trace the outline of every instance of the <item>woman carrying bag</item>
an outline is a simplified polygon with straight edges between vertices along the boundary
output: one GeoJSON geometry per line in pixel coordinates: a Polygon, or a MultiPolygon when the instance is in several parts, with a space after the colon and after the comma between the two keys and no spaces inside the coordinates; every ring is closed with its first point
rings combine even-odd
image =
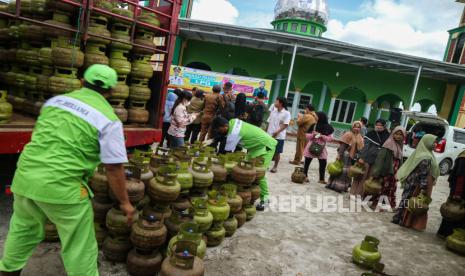
{"type": "Polygon", "coordinates": [[[352,125],[351,130],[344,133],[340,140],[340,145],[338,149],[337,156],[337,160],[343,163],[343,167],[342,174],[335,176],[330,176],[329,183],[326,188],[334,190],[340,192],[347,191],[352,182],[352,179],[349,175],[349,170],[355,161],[356,156],[359,151],[364,147],[364,143],[363,138],[360,133],[362,125],[360,121],[355,121],[352,125]]]}
{"type": "Polygon", "coordinates": [[[401,167],[397,174],[398,180],[403,184],[404,188],[402,195],[402,199],[396,213],[393,218],[392,222],[399,225],[421,231],[426,228],[427,220],[427,208],[422,208],[424,212],[416,213],[414,208],[419,206],[418,201],[414,202],[408,200],[413,198],[417,199],[417,196],[426,197],[430,198],[432,193],[433,186],[440,174],[439,167],[433,152],[437,137],[427,133],[420,141],[417,147],[413,153],[401,167]]]}
{"type": "Polygon", "coordinates": [[[328,122],[327,115],[323,112],[317,112],[318,121],[316,125],[315,130],[310,133],[306,134],[307,143],[304,150],[305,163],[304,164],[304,172],[306,176],[304,182],[309,182],[308,177],[308,173],[309,167],[313,159],[316,158],[319,160],[319,184],[327,184],[325,180],[325,171],[327,163],[327,157],[328,155],[326,145],[329,141],[330,143],[333,139],[333,135],[334,129],[328,122]]]}

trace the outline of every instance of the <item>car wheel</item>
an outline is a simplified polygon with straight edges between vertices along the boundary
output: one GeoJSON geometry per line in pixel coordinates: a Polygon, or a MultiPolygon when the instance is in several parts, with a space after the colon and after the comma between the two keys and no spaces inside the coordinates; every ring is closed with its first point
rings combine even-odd
{"type": "Polygon", "coordinates": [[[444,160],[440,162],[439,166],[440,172],[441,175],[445,175],[449,173],[452,167],[452,161],[448,159],[444,159],[444,160]]]}

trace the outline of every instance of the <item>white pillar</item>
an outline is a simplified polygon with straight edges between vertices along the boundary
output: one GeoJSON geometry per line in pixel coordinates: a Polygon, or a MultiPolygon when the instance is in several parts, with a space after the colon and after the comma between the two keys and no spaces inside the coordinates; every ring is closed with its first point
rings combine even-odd
{"type": "Polygon", "coordinates": [[[331,120],[333,114],[335,103],[337,97],[336,96],[332,96],[331,98],[330,105],[328,113],[328,121],[330,124],[331,120]]]}
{"type": "Polygon", "coordinates": [[[294,46],[293,53],[290,66],[287,83],[285,92],[285,96],[283,97],[287,98],[288,92],[289,92],[290,84],[291,83],[294,66],[297,50],[298,47],[296,43],[294,46]]]}
{"type": "Polygon", "coordinates": [[[268,102],[269,105],[273,104],[276,100],[279,94],[282,80],[282,76],[283,75],[279,74],[276,76],[275,85],[272,98],[270,103],[270,98],[268,102]]]}
{"type": "Polygon", "coordinates": [[[320,99],[318,107],[318,111],[322,111],[324,107],[324,104],[327,92],[327,85],[325,84],[323,84],[322,90],[321,92],[320,99]]]}
{"type": "Polygon", "coordinates": [[[422,65],[420,65],[417,72],[414,84],[411,97],[409,107],[408,105],[408,110],[411,110],[413,106],[419,82],[422,70],[422,65]]]}
{"type": "Polygon", "coordinates": [[[294,95],[292,106],[291,114],[292,118],[297,118],[298,108],[298,107],[300,100],[300,95],[301,95],[300,91],[296,91],[294,95]]]}
{"type": "Polygon", "coordinates": [[[369,100],[370,101],[367,101],[363,115],[363,117],[367,118],[368,121],[370,118],[372,107],[373,101],[369,100]]]}

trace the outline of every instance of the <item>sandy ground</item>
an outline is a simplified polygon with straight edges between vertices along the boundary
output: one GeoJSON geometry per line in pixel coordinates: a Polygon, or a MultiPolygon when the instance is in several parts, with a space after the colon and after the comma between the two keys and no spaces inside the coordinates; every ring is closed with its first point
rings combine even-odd
{"type": "MultiPolygon", "coordinates": [[[[250,222],[237,231],[233,237],[225,240],[221,246],[208,249],[205,261],[207,275],[359,275],[366,271],[351,263],[351,254],[353,246],[361,242],[365,235],[372,235],[382,240],[379,247],[382,254],[382,261],[386,266],[385,272],[391,275],[465,275],[465,257],[454,254],[445,249],[444,242],[435,235],[441,220],[439,208],[448,196],[448,184],[445,177],[440,178],[433,191],[433,202],[430,207],[428,225],[426,231],[418,232],[400,227],[391,223],[392,212],[372,213],[366,211],[351,213],[325,212],[308,212],[305,207],[297,204],[295,212],[291,212],[291,196],[333,196],[339,196],[335,192],[325,189],[323,185],[317,183],[317,173],[318,165],[315,161],[311,167],[311,183],[304,185],[294,184],[289,180],[294,167],[287,163],[293,156],[295,142],[287,142],[278,174],[269,174],[270,192],[280,200],[281,213],[277,205],[273,205],[273,210],[259,214],[250,222]]],[[[24,271],[23,275],[65,275],[59,254],[59,244],[40,244],[24,271]]],[[[11,213],[11,199],[0,197],[0,253],[6,236],[8,220],[11,213]]],[[[123,264],[106,263],[100,255],[100,275],[127,275],[123,264]]],[[[349,205],[349,198],[347,194],[343,196],[344,207],[349,205]]],[[[336,149],[330,149],[330,156],[334,156],[336,149]]],[[[310,205],[316,206],[316,201],[310,205]]]]}

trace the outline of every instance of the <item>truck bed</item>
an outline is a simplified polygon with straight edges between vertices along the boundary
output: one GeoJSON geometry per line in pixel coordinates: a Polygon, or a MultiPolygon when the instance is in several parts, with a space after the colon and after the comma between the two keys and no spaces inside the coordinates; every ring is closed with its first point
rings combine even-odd
{"type": "Polygon", "coordinates": [[[0,124],[0,132],[7,131],[5,130],[11,131],[11,129],[23,129],[21,128],[28,129],[32,129],[36,121],[36,117],[34,116],[24,114],[20,113],[14,112],[8,123],[4,124],[0,124]]]}
{"type": "MultiPolygon", "coordinates": [[[[19,113],[14,113],[9,123],[0,125],[0,154],[11,154],[20,153],[24,147],[30,140],[33,129],[36,119],[35,117],[19,113]]],[[[124,125],[124,131],[127,147],[135,147],[135,146],[151,144],[156,141],[161,141],[161,129],[153,128],[147,125],[142,126],[134,125],[124,125]]]]}

